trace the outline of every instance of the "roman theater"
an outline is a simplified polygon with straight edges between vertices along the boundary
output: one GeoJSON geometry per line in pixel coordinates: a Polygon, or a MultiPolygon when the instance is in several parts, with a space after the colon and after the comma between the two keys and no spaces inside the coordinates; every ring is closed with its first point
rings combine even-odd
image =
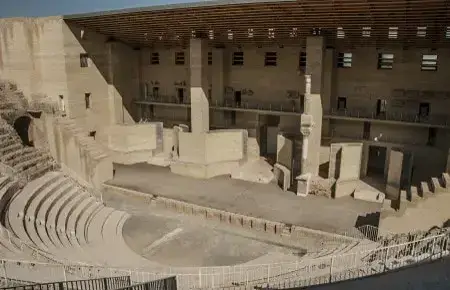
{"type": "Polygon", "coordinates": [[[446,0],[221,0],[35,18],[0,18],[0,287],[7,289],[149,290],[156,289],[302,289],[313,285],[319,289],[408,289],[408,279],[428,289],[448,289],[450,241],[450,3],[446,0]]]}

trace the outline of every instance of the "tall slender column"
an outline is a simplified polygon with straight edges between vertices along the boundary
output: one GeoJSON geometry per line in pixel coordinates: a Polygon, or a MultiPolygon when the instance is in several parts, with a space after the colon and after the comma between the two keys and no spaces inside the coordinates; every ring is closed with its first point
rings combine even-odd
{"type": "Polygon", "coordinates": [[[190,85],[191,107],[191,124],[193,133],[204,133],[209,131],[209,105],[206,93],[208,91],[209,87],[207,76],[207,40],[195,38],[190,40],[190,85]]]}

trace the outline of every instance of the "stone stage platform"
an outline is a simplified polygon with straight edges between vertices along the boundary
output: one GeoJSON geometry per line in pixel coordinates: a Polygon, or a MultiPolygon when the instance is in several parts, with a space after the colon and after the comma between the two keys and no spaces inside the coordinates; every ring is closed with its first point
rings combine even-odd
{"type": "Polygon", "coordinates": [[[217,209],[248,216],[330,232],[341,232],[352,228],[360,222],[365,220],[367,215],[379,212],[381,205],[379,204],[356,200],[350,197],[345,197],[338,199],[331,199],[311,195],[305,198],[299,197],[292,192],[283,192],[275,183],[261,184],[232,179],[225,176],[204,180],[181,176],[174,174],[167,168],[142,163],[131,165],[115,165],[116,170],[114,179],[107,182],[108,184],[178,200],[198,205],[217,209]]]}

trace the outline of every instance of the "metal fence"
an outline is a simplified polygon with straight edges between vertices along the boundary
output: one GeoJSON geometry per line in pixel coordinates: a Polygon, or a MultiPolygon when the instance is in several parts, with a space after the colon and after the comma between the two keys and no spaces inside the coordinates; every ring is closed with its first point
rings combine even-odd
{"type": "Polygon", "coordinates": [[[132,285],[125,287],[119,289],[121,290],[177,290],[177,280],[175,276],[174,276],[166,278],[138,284],[132,285]]]}
{"type": "MultiPolygon", "coordinates": [[[[408,113],[404,112],[388,112],[380,114],[376,114],[376,112],[354,109],[339,109],[332,108],[328,115],[331,116],[335,116],[353,118],[358,118],[378,120],[393,121],[427,124],[431,125],[444,126],[450,126],[450,118],[446,115],[420,116],[417,114],[408,113]]],[[[328,113],[323,113],[326,115],[328,113]]]]}
{"type": "Polygon", "coordinates": [[[4,281],[8,281],[8,277],[15,279],[42,282],[63,281],[120,276],[130,276],[131,283],[142,283],[154,280],[177,276],[177,284],[180,289],[207,288],[246,287],[252,285],[270,285],[274,283],[300,283],[314,285],[320,282],[326,276],[332,281],[360,275],[370,275],[370,269],[378,268],[388,270],[400,265],[422,261],[433,255],[448,255],[450,233],[445,229],[432,236],[422,232],[415,234],[395,235],[390,238],[379,239],[371,227],[365,227],[366,234],[378,240],[378,243],[371,243],[372,248],[363,246],[356,251],[338,255],[329,254],[318,258],[312,258],[300,257],[297,261],[286,263],[251,265],[253,264],[216,267],[204,267],[137,269],[109,268],[102,266],[94,266],[67,264],[60,264],[40,262],[3,260],[0,275],[4,281]]]}
{"type": "Polygon", "coordinates": [[[126,287],[131,286],[131,281],[129,276],[123,276],[119,277],[110,277],[95,279],[84,280],[64,281],[46,283],[26,285],[15,286],[2,288],[2,290],[67,290],[71,289],[84,290],[112,290],[126,287]]]}

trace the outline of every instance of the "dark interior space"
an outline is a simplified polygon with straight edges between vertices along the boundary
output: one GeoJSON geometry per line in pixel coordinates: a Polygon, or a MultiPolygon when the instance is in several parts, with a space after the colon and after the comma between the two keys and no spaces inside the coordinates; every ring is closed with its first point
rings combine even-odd
{"type": "Polygon", "coordinates": [[[33,142],[30,140],[29,135],[29,127],[31,122],[31,118],[27,116],[22,116],[18,118],[17,118],[14,123],[14,128],[18,134],[22,141],[23,145],[28,146],[33,146],[33,142]]]}
{"type": "Polygon", "coordinates": [[[382,177],[384,176],[384,172],[386,156],[387,152],[386,147],[376,146],[369,146],[369,153],[367,169],[367,176],[376,177],[382,177]]]}

